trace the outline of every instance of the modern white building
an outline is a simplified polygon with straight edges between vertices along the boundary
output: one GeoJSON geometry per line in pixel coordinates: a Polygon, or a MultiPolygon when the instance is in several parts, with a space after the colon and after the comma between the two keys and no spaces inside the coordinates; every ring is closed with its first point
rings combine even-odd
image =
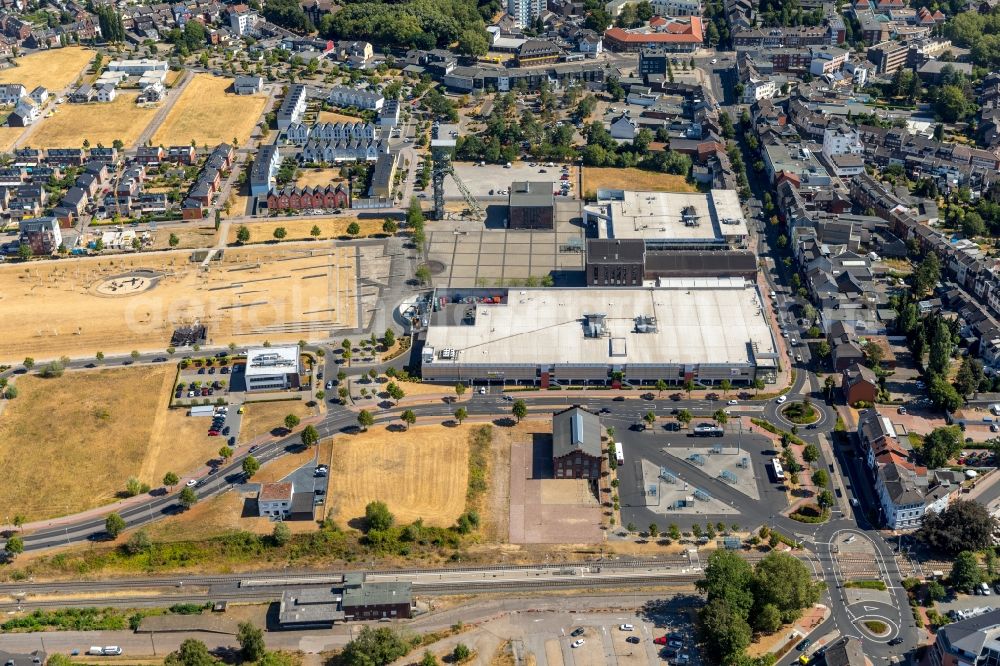
{"type": "Polygon", "coordinates": [[[245,377],[247,391],[278,391],[292,388],[298,385],[298,377],[300,370],[300,352],[297,344],[288,346],[253,348],[248,350],[245,377]]]}
{"type": "Polygon", "coordinates": [[[844,66],[847,61],[849,53],[847,50],[831,46],[819,46],[811,49],[810,73],[815,76],[821,76],[840,71],[844,66]]]}
{"type": "Polygon", "coordinates": [[[141,76],[149,72],[162,72],[164,77],[168,69],[168,65],[165,61],[149,59],[142,59],[120,60],[114,60],[108,63],[107,71],[116,72],[124,72],[130,76],[141,76]]]}
{"type": "Polygon", "coordinates": [[[243,36],[253,31],[254,28],[259,20],[259,16],[257,12],[253,11],[243,11],[239,12],[230,12],[230,29],[239,36],[243,36]]]}
{"type": "Polygon", "coordinates": [[[684,16],[701,16],[703,12],[703,8],[701,0],[652,0],[651,4],[656,15],[663,16],[677,17],[684,16]]]}
{"type": "Polygon", "coordinates": [[[546,0],[508,0],[507,7],[508,14],[513,17],[516,25],[520,27],[529,27],[546,7],[546,0]]]}
{"type": "Polygon", "coordinates": [[[857,129],[842,123],[836,126],[825,128],[824,132],[822,152],[828,159],[838,155],[861,155],[865,151],[857,129]]]}
{"type": "Polygon", "coordinates": [[[359,109],[372,110],[380,110],[385,102],[383,94],[371,90],[357,89],[342,86],[338,86],[331,89],[327,98],[329,104],[339,107],[355,107],[359,109]]]}

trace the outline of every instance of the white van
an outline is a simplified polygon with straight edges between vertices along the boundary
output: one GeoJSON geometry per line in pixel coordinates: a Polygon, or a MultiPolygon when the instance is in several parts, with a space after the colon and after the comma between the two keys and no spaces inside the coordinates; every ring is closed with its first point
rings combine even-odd
{"type": "Polygon", "coordinates": [[[91,646],[86,653],[89,655],[100,656],[104,654],[104,648],[97,646],[91,646]]]}
{"type": "Polygon", "coordinates": [[[122,654],[122,648],[118,646],[105,646],[103,649],[103,654],[106,656],[117,656],[122,654]]]}

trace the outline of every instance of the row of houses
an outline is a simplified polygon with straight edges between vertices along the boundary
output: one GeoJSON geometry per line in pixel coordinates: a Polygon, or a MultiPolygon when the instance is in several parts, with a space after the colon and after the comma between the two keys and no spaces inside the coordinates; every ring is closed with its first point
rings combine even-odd
{"type": "Polygon", "coordinates": [[[286,137],[289,142],[295,145],[305,145],[311,140],[316,141],[333,142],[365,140],[371,142],[380,136],[380,131],[374,124],[361,121],[353,122],[346,121],[311,124],[295,123],[289,126],[286,131],[286,137]]]}
{"type": "Polygon", "coordinates": [[[231,168],[234,157],[234,151],[232,145],[225,143],[220,143],[215,147],[206,160],[201,171],[189,190],[187,196],[181,206],[183,219],[199,219],[203,217],[205,209],[211,205],[213,195],[219,191],[224,176],[231,168]]]}
{"type": "Polygon", "coordinates": [[[344,182],[325,186],[305,187],[288,187],[280,189],[272,189],[267,195],[267,207],[270,211],[293,210],[348,208],[351,202],[350,189],[344,182]]]}

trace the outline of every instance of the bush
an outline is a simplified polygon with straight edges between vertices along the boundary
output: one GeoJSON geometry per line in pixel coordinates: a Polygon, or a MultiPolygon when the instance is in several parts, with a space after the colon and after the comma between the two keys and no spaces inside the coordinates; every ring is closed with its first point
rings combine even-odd
{"type": "Polygon", "coordinates": [[[849,581],[844,584],[844,588],[850,588],[874,590],[885,591],[887,588],[885,583],[880,580],[860,580],[856,581],[849,581]]]}

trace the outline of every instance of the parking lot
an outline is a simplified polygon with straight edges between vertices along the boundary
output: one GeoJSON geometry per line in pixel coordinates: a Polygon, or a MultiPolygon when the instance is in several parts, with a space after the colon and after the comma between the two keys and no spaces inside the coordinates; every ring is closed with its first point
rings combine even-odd
{"type": "MultiPolygon", "coordinates": [[[[461,179],[472,195],[484,203],[492,200],[506,203],[507,197],[498,193],[502,190],[509,190],[511,183],[517,181],[552,181],[554,189],[558,189],[557,183],[562,181],[562,165],[551,163],[536,163],[533,168],[530,162],[514,162],[509,169],[502,165],[492,164],[479,165],[471,162],[454,162],[455,175],[461,179]]],[[[447,178],[445,182],[445,199],[456,200],[462,199],[462,195],[453,179],[447,178]]],[[[571,198],[575,198],[579,195],[577,191],[579,174],[577,166],[569,166],[567,179],[571,186],[571,198]]],[[[558,195],[557,200],[564,198],[558,195]]]]}

